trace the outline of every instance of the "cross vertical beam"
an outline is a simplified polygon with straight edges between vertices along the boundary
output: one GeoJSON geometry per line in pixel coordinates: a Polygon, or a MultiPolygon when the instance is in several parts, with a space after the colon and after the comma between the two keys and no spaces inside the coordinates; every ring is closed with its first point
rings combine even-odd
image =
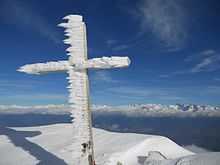
{"type": "MultiPolygon", "coordinates": [[[[89,82],[88,69],[86,69],[86,85],[87,101],[88,99],[87,103],[87,107],[89,123],[89,137],[90,141],[89,139],[90,144],[89,144],[91,148],[91,153],[89,153],[88,157],[89,165],[94,165],[94,144],[93,139],[92,122],[92,118],[90,106],[90,95],[89,82]],[[90,157],[91,155],[91,159],[90,157]]],[[[84,24],[84,49],[85,59],[88,59],[87,41],[87,36],[86,27],[84,24]]]]}

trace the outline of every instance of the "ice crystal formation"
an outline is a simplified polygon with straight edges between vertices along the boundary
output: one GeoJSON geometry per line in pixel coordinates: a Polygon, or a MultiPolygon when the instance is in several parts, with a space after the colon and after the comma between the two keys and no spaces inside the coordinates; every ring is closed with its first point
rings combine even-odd
{"type": "MultiPolygon", "coordinates": [[[[70,93],[69,96],[69,101],[71,109],[72,119],[74,131],[74,138],[76,145],[73,151],[79,153],[78,158],[82,161],[82,155],[93,155],[93,145],[91,123],[91,119],[89,99],[88,69],[99,69],[116,68],[127,67],[130,63],[130,59],[127,57],[108,57],[96,58],[88,60],[87,55],[86,27],[81,15],[69,15],[63,18],[68,21],[60,24],[58,26],[65,28],[65,34],[68,38],[63,41],[71,46],[66,50],[69,57],[68,60],[64,61],[41,63],[32,64],[24,65],[17,70],[23,72],[30,74],[41,74],[57,72],[66,72],[70,75],[67,78],[69,82],[68,88],[70,93]],[[86,153],[84,148],[81,147],[86,146],[86,153]],[[82,145],[87,143],[88,145],[82,145]]],[[[85,165],[89,164],[88,159],[82,163],[85,165]]]]}

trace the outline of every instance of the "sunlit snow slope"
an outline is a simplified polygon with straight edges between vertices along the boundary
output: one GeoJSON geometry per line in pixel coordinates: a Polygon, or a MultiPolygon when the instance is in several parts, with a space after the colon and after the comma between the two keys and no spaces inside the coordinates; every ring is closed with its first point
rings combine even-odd
{"type": "MultiPolygon", "coordinates": [[[[198,164],[198,161],[207,163],[214,164],[220,161],[220,153],[210,153],[198,155],[193,155],[195,154],[179,146],[167,138],[160,136],[145,135],[129,133],[113,133],[98,129],[94,129],[95,143],[95,157],[97,165],[112,165],[119,161],[125,165],[134,165],[154,163],[163,163],[174,164],[179,161],[183,162],[187,161],[189,163],[198,164]],[[184,156],[192,155],[188,157],[184,157],[184,156]],[[151,151],[158,151],[156,152],[149,152],[151,151]]],[[[48,164],[59,165],[75,165],[73,156],[78,154],[73,151],[74,146],[72,138],[72,128],[70,124],[56,124],[52,125],[33,127],[23,127],[3,128],[0,134],[0,164],[9,165],[14,165],[22,162],[22,165],[33,165],[38,163],[42,165],[48,164]]]]}

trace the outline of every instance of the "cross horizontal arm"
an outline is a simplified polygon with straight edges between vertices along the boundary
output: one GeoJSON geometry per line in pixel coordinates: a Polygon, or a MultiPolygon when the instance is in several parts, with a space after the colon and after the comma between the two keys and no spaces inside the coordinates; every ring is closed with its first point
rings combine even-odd
{"type": "Polygon", "coordinates": [[[61,72],[69,72],[67,71],[71,68],[84,69],[102,69],[117,68],[121,68],[128,67],[130,63],[130,59],[127,57],[120,57],[114,56],[116,57],[111,57],[93,58],[93,59],[80,62],[74,64],[70,64],[70,62],[68,61],[66,61],[50,62],[44,63],[28,64],[23,66],[18,69],[18,71],[27,73],[28,74],[43,74],[61,72]]]}
{"type": "Polygon", "coordinates": [[[57,72],[67,72],[69,68],[69,66],[70,66],[68,61],[60,61],[56,62],[50,62],[44,63],[28,64],[23,66],[18,69],[18,71],[27,73],[28,74],[43,74],[57,72]]]}
{"type": "Polygon", "coordinates": [[[129,58],[127,57],[120,57],[117,56],[113,57],[109,57],[95,58],[88,60],[83,64],[82,64],[77,65],[76,63],[75,67],[91,69],[102,69],[117,68],[121,68],[128,67],[131,62],[129,58]]]}

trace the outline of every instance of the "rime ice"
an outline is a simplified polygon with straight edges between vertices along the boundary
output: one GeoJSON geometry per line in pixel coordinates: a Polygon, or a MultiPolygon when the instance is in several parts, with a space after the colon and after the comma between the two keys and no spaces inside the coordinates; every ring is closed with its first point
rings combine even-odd
{"type": "MultiPolygon", "coordinates": [[[[73,118],[74,138],[77,145],[74,149],[76,151],[82,151],[82,144],[88,143],[90,146],[85,154],[93,156],[93,145],[91,123],[91,117],[89,103],[89,98],[88,75],[88,69],[98,69],[117,68],[121,68],[129,66],[131,60],[127,57],[108,57],[96,58],[88,60],[87,57],[86,27],[81,15],[69,15],[63,18],[68,22],[59,24],[58,26],[65,28],[65,35],[69,37],[63,41],[65,44],[69,44],[71,46],[66,50],[69,57],[67,61],[63,61],[31,64],[24,65],[17,70],[23,72],[30,74],[41,74],[57,72],[66,72],[70,75],[67,78],[70,85],[66,88],[68,88],[70,93],[69,97],[69,101],[71,108],[71,113],[73,118]]],[[[83,161],[83,165],[89,164],[87,159],[78,154],[79,161],[83,161]]]]}

